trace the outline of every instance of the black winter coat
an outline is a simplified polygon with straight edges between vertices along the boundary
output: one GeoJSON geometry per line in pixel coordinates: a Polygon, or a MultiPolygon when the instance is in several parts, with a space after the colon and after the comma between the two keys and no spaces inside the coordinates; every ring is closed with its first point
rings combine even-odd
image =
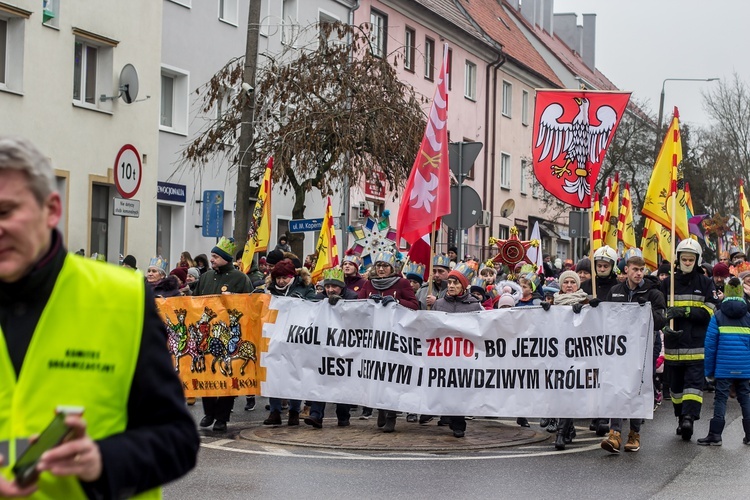
{"type": "MultiPolygon", "coordinates": [[[[603,278],[596,275],[596,283],[597,293],[596,298],[603,301],[607,301],[607,297],[612,287],[618,284],[617,276],[614,272],[603,278]]],[[[586,292],[589,297],[592,297],[592,290],[591,279],[581,282],[580,288],[586,292]]]]}
{"type": "Polygon", "coordinates": [[[629,289],[627,281],[617,284],[612,287],[604,300],[607,302],[649,302],[651,303],[654,326],[654,331],[659,331],[667,324],[666,315],[666,304],[664,296],[660,290],[660,283],[657,277],[644,275],[643,284],[634,290],[629,289]]]}

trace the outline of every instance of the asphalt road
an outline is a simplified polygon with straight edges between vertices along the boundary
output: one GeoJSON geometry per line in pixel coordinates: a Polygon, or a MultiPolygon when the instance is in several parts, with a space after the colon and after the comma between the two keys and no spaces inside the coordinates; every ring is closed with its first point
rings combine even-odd
{"type": "MultiPolygon", "coordinates": [[[[338,450],[319,446],[307,447],[249,441],[238,437],[241,429],[256,430],[267,413],[263,408],[265,398],[258,398],[258,408],[251,412],[243,412],[244,400],[237,399],[229,433],[221,436],[205,430],[198,465],[190,474],[165,488],[165,498],[179,499],[209,497],[228,499],[241,498],[402,498],[406,499],[481,498],[597,499],[614,497],[623,499],[722,498],[750,498],[750,446],[742,444],[743,433],[739,405],[730,399],[722,447],[700,447],[694,441],[706,435],[712,408],[713,395],[707,394],[702,419],[696,423],[696,431],[690,443],[675,435],[676,424],[669,401],[657,410],[653,421],[647,421],[642,428],[642,449],[637,453],[608,454],[599,447],[600,439],[587,429],[587,421],[577,421],[578,437],[564,452],[554,451],[550,434],[546,440],[515,446],[485,450],[461,450],[461,440],[456,440],[456,451],[430,453],[409,451],[409,445],[420,438],[411,426],[401,418],[392,439],[402,445],[401,451],[375,452],[364,450],[338,450]]],[[[467,436],[491,425],[515,426],[514,420],[490,421],[468,421],[467,436]]],[[[335,428],[335,418],[325,423],[342,437],[353,428],[335,428]]],[[[372,436],[380,438],[374,420],[354,424],[372,426],[372,436]]],[[[304,433],[322,432],[302,425],[298,431],[304,433]]],[[[192,409],[197,421],[201,415],[199,403],[192,409]]],[[[532,418],[532,430],[544,435],[532,418]]],[[[446,432],[435,425],[434,432],[446,432]]],[[[321,435],[307,434],[319,440],[321,435]]]]}

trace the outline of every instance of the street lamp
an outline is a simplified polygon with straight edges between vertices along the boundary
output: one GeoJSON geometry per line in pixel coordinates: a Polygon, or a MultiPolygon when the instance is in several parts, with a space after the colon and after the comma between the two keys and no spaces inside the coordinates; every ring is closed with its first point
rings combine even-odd
{"type": "Polygon", "coordinates": [[[661,139],[661,132],[663,116],[663,112],[665,93],[665,85],[667,81],[693,81],[706,82],[717,81],[720,79],[715,77],[713,78],[667,78],[663,80],[660,97],[660,102],[658,118],[657,139],[657,147],[658,149],[658,144],[661,139]]]}

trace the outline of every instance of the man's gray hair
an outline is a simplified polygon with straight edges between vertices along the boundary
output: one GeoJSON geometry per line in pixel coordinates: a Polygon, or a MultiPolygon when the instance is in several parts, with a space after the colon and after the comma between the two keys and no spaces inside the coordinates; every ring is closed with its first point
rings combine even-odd
{"type": "Polygon", "coordinates": [[[54,172],[48,159],[27,139],[18,137],[0,136],[0,171],[7,170],[16,170],[24,173],[27,177],[30,189],[40,205],[44,203],[52,192],[57,192],[56,180],[54,172]]]}

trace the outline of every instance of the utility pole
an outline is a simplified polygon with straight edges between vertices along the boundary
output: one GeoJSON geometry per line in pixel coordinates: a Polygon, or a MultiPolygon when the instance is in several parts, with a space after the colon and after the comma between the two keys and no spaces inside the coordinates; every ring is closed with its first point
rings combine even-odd
{"type": "Polygon", "coordinates": [[[261,0],[250,0],[249,4],[247,34],[243,81],[246,85],[242,85],[240,98],[242,105],[241,124],[239,142],[239,160],[237,180],[237,191],[234,234],[234,238],[238,249],[244,248],[249,227],[251,167],[249,157],[246,153],[252,145],[254,133],[254,93],[258,53],[259,31],[261,0]]]}

